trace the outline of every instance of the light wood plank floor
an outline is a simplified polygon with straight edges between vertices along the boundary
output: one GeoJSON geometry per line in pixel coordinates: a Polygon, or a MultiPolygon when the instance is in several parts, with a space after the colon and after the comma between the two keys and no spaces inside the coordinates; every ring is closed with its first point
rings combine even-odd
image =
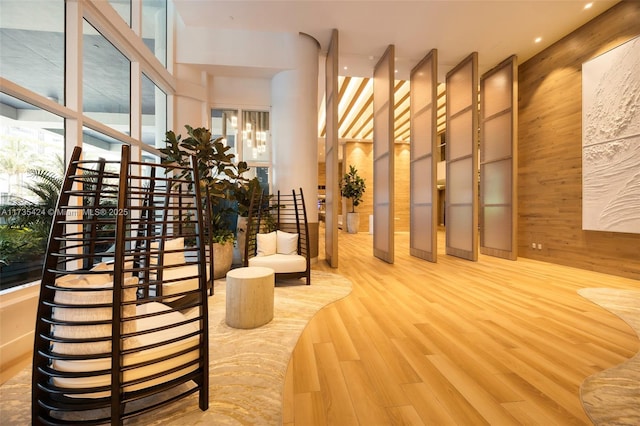
{"type": "Polygon", "coordinates": [[[408,255],[408,234],[396,234],[395,264],[388,264],[372,256],[372,236],[366,233],[352,235],[340,232],[339,268],[331,269],[322,258],[314,268],[342,274],[353,281],[353,292],[348,297],[324,308],[309,322],[292,355],[285,381],[283,422],[286,426],[333,425],[427,425],[530,424],[551,425],[590,424],[579,400],[579,386],[587,376],[625,361],[639,351],[640,345],[634,331],[619,318],[578,295],[576,290],[586,287],[640,289],[638,281],[524,259],[514,262],[481,255],[477,263],[444,255],[444,242],[441,236],[439,262],[435,264],[417,259],[408,255]]]}

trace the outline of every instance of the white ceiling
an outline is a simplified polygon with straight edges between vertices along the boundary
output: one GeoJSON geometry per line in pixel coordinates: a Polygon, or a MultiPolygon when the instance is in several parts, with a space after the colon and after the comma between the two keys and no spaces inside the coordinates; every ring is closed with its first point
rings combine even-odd
{"type": "MultiPolygon", "coordinates": [[[[593,1],[591,8],[585,8],[588,0],[419,0],[399,1],[377,0],[287,0],[283,1],[261,0],[246,1],[242,0],[173,0],[184,25],[220,30],[255,31],[258,37],[267,33],[305,33],[314,37],[321,44],[321,57],[325,56],[333,28],[339,30],[339,93],[339,140],[371,140],[373,123],[372,92],[371,79],[375,65],[389,44],[395,44],[396,77],[394,107],[395,122],[394,131],[396,142],[410,142],[409,109],[409,84],[402,80],[408,80],[412,68],[433,48],[438,49],[438,79],[442,83],[450,70],[473,51],[478,52],[480,75],[512,55],[517,55],[520,64],[614,5],[618,0],[593,1]]],[[[200,64],[210,74],[241,77],[270,78],[281,70],[200,64]]],[[[321,163],[324,157],[324,63],[320,61],[318,137],[319,136],[318,157],[321,163]]],[[[438,90],[438,133],[445,129],[445,104],[446,90],[442,84],[438,90]]]]}
{"type": "MultiPolygon", "coordinates": [[[[559,0],[554,1],[536,0],[416,0],[410,1],[366,0],[287,0],[283,1],[261,0],[248,1],[242,0],[174,0],[177,11],[186,26],[209,27],[213,29],[250,30],[261,32],[305,32],[320,41],[322,51],[326,52],[332,28],[338,29],[340,40],[340,71],[342,75],[365,77],[371,77],[373,67],[388,45],[395,44],[397,79],[407,79],[411,69],[431,48],[437,48],[440,66],[439,77],[441,82],[449,70],[473,51],[479,52],[479,66],[481,74],[515,53],[521,63],[615,4],[617,0],[595,1],[590,9],[583,9],[588,0],[559,0]],[[536,37],[542,37],[542,42],[534,43],[536,37]]],[[[236,75],[239,70],[228,69],[236,75]]]]}

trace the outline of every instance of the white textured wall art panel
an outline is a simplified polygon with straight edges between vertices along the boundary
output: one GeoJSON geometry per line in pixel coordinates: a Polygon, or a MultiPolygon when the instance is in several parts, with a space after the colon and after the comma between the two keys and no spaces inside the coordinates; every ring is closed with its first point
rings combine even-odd
{"type": "Polygon", "coordinates": [[[583,64],[582,69],[583,99],[583,163],[583,229],[588,230],[640,233],[640,36],[583,64]]]}

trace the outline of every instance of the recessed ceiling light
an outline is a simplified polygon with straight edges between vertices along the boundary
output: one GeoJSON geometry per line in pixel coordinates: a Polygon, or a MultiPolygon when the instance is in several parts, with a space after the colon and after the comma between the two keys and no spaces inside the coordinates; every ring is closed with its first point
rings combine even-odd
{"type": "Polygon", "coordinates": [[[346,66],[344,66],[343,69],[346,70],[349,68],[346,66]]]}
{"type": "Polygon", "coordinates": [[[542,38],[540,37],[536,37],[538,38],[535,38],[534,42],[536,43],[540,43],[542,40],[542,38]]]}
{"type": "Polygon", "coordinates": [[[395,73],[398,73],[398,70],[396,68],[395,73]]]}
{"type": "Polygon", "coordinates": [[[593,3],[589,2],[591,3],[587,3],[584,7],[585,11],[587,9],[590,9],[593,5],[593,3]]]}

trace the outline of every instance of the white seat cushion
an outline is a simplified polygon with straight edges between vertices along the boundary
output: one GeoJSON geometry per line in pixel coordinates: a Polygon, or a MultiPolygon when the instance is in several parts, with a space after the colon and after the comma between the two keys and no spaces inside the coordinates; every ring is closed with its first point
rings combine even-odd
{"type": "Polygon", "coordinates": [[[304,256],[298,255],[275,254],[267,256],[257,256],[250,258],[248,263],[250,267],[256,266],[267,267],[273,269],[275,273],[305,272],[306,268],[306,260],[304,256]]]}
{"type": "MultiPolygon", "coordinates": [[[[163,282],[162,287],[163,295],[170,295],[198,289],[199,284],[198,279],[198,265],[194,264],[178,267],[173,267],[165,268],[162,274],[163,282]]],[[[205,268],[206,270],[206,281],[211,276],[208,264],[205,268]]]]}
{"type": "MultiPolygon", "coordinates": [[[[52,318],[59,321],[65,321],[66,325],[57,325],[52,328],[53,335],[60,338],[81,339],[78,343],[58,342],[53,343],[52,350],[57,353],[71,355],[83,355],[105,353],[111,352],[111,341],[89,342],[82,343],[82,339],[97,338],[107,338],[111,336],[112,327],[110,323],[106,324],[80,325],[84,322],[112,321],[112,307],[98,307],[113,302],[113,283],[109,273],[79,275],[71,274],[56,280],[56,291],[53,302],[69,307],[53,307],[52,318]]],[[[138,280],[135,276],[124,279],[124,284],[127,288],[123,292],[123,300],[127,302],[135,301],[138,280]]],[[[126,304],[122,310],[123,319],[135,316],[135,304],[126,304]]],[[[123,333],[129,333],[136,331],[134,321],[123,321],[123,333]]],[[[94,271],[101,271],[105,269],[94,269],[94,271]]]]}
{"type": "MultiPolygon", "coordinates": [[[[179,265],[185,263],[184,248],[184,240],[183,236],[178,238],[165,240],[163,249],[164,249],[162,265],[166,266],[171,265],[179,265]]],[[[159,247],[159,242],[152,242],[150,246],[152,250],[158,251],[159,247]]],[[[157,256],[152,256],[150,260],[150,265],[158,265],[157,256]]]]}
{"type": "MultiPolygon", "coordinates": [[[[137,315],[168,311],[164,314],[135,320],[137,331],[148,330],[184,321],[185,317],[179,312],[171,310],[168,306],[156,302],[152,302],[137,306],[137,315]]],[[[189,338],[170,343],[154,348],[132,353],[124,356],[124,365],[128,366],[149,361],[173,354],[198,344],[198,335],[189,338]]],[[[124,380],[129,381],[150,376],[159,372],[163,372],[198,358],[200,352],[196,349],[184,354],[164,360],[141,366],[124,372],[124,380]]],[[[187,324],[138,336],[129,340],[134,340],[134,345],[126,344],[125,347],[140,347],[165,341],[198,331],[197,322],[187,324]]],[[[105,358],[81,360],[54,360],[51,367],[56,370],[68,372],[89,372],[111,369],[111,357],[105,358]]],[[[52,378],[55,385],[64,388],[80,388],[106,386],[111,383],[111,375],[94,376],[67,378],[52,378]]],[[[171,380],[196,369],[199,365],[195,364],[172,373],[147,381],[125,387],[126,391],[131,391],[145,388],[171,380]]],[[[95,398],[110,396],[110,392],[96,392],[87,394],[67,395],[74,397],[82,397],[95,398]]]]}
{"type": "Polygon", "coordinates": [[[258,233],[256,236],[256,245],[257,255],[264,256],[276,254],[277,250],[277,235],[275,231],[268,233],[258,233]]]}
{"type": "Polygon", "coordinates": [[[278,254],[293,255],[298,254],[298,239],[299,237],[297,233],[290,233],[278,230],[276,232],[276,238],[277,242],[276,247],[276,251],[278,254]]]}

